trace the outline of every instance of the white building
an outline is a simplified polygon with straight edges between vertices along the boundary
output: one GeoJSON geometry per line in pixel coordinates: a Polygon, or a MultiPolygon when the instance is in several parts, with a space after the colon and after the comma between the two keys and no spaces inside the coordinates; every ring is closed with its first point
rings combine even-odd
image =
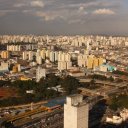
{"type": "Polygon", "coordinates": [[[50,58],[50,50],[46,50],[46,52],[45,53],[47,58],[50,58]]]}
{"type": "Polygon", "coordinates": [[[56,50],[55,52],[55,61],[58,61],[58,56],[59,54],[56,50]]]}
{"type": "Polygon", "coordinates": [[[55,60],[55,53],[52,51],[50,51],[50,55],[49,58],[51,62],[54,62],[55,60]]]}
{"type": "Polygon", "coordinates": [[[27,60],[28,58],[27,51],[24,51],[23,54],[23,60],[27,60]]]}
{"type": "Polygon", "coordinates": [[[67,63],[64,61],[59,61],[58,64],[58,70],[63,70],[67,69],[67,63]]]}
{"type": "Polygon", "coordinates": [[[8,64],[9,63],[1,62],[0,71],[8,71],[9,70],[8,67],[9,67],[8,64]]]}
{"type": "Polygon", "coordinates": [[[32,51],[29,51],[28,53],[28,57],[29,61],[33,60],[33,55],[34,55],[32,51]]]}
{"type": "Polygon", "coordinates": [[[17,65],[18,71],[19,73],[21,70],[21,65],[19,64],[17,65]]]}
{"type": "Polygon", "coordinates": [[[82,67],[86,67],[87,57],[88,56],[84,55],[80,54],[79,56],[78,54],[78,66],[82,67]]]}
{"type": "Polygon", "coordinates": [[[43,68],[39,66],[36,71],[36,80],[38,83],[43,76],[45,79],[46,75],[46,69],[43,69],[43,68]]]}
{"type": "Polygon", "coordinates": [[[42,62],[42,57],[40,56],[36,56],[36,60],[37,64],[40,64],[41,66],[42,62]]]}
{"type": "Polygon", "coordinates": [[[42,49],[40,53],[43,60],[44,59],[45,60],[46,55],[45,54],[46,50],[44,49],[42,49]]]}
{"type": "Polygon", "coordinates": [[[83,102],[83,96],[81,95],[74,95],[67,97],[66,104],[64,106],[64,128],[88,128],[88,119],[89,107],[87,103],[83,102]]]}

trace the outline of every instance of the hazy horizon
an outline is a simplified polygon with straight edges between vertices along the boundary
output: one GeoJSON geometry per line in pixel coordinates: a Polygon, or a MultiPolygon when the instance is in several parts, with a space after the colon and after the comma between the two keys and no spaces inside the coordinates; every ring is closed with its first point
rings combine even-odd
{"type": "Polygon", "coordinates": [[[112,1],[104,0],[50,0],[16,0],[0,0],[0,35],[31,35],[29,34],[36,35],[51,35],[55,36],[64,35],[101,35],[112,36],[127,36],[128,34],[128,1],[126,0],[110,0],[112,1]]]}

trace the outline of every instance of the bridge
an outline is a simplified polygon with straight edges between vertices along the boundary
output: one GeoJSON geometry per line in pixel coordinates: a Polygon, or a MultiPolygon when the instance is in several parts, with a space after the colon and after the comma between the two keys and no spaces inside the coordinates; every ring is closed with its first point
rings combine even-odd
{"type": "MultiPolygon", "coordinates": [[[[95,83],[97,84],[101,84],[106,85],[117,87],[126,87],[128,84],[127,82],[116,83],[108,81],[100,80],[95,79],[95,83]]],[[[85,82],[89,82],[93,79],[80,78],[78,78],[79,82],[85,83],[83,82],[87,83],[85,82]]]]}
{"type": "MultiPolygon", "coordinates": [[[[3,128],[8,128],[8,124],[9,126],[12,125],[13,127],[22,128],[34,128],[32,127],[41,128],[39,127],[44,128],[63,128],[63,109],[59,109],[57,110],[53,110],[55,111],[45,113],[41,116],[37,117],[33,119],[31,117],[27,118],[25,118],[26,116],[31,115],[34,113],[29,114],[31,113],[27,113],[26,115],[22,115],[21,117],[21,115],[16,118],[16,117],[13,118],[4,122],[4,124],[3,128]]],[[[38,110],[37,112],[33,112],[35,113],[40,112],[40,113],[44,111],[40,111],[38,110]]]]}
{"type": "Polygon", "coordinates": [[[63,110],[57,110],[52,112],[51,112],[44,115],[40,117],[27,122],[24,126],[24,124],[19,126],[21,127],[19,128],[33,128],[33,126],[36,126],[38,128],[38,127],[45,128],[62,128],[63,126],[63,110]]]}
{"type": "Polygon", "coordinates": [[[7,122],[13,122],[22,118],[28,117],[36,114],[39,113],[43,112],[47,110],[45,107],[41,107],[43,108],[36,109],[28,112],[25,112],[25,113],[13,116],[7,119],[7,122]]]}

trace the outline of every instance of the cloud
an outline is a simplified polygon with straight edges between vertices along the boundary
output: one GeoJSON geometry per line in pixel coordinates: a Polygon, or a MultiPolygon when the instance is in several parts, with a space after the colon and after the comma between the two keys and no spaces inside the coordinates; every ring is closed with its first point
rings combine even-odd
{"type": "Polygon", "coordinates": [[[54,20],[58,18],[62,18],[62,16],[60,16],[58,12],[46,12],[39,11],[35,12],[35,15],[39,17],[44,19],[45,21],[49,21],[54,20]]]}
{"type": "Polygon", "coordinates": [[[31,14],[38,17],[42,18],[42,20],[49,21],[57,20],[60,19],[64,21],[66,21],[66,22],[71,24],[72,23],[77,23],[82,21],[83,20],[83,16],[84,17],[88,14],[85,10],[81,10],[77,9],[73,10],[63,9],[64,10],[56,11],[58,10],[54,10],[50,11],[52,10],[46,11],[32,11],[31,14]]]}
{"type": "MultiPolygon", "coordinates": [[[[0,16],[3,16],[3,18],[0,18],[0,27],[2,27],[6,30],[10,31],[12,30],[7,28],[6,23],[12,23],[12,25],[9,24],[11,28],[15,28],[15,31],[22,30],[26,30],[30,27],[32,31],[37,32],[41,29],[41,31],[43,27],[44,31],[44,32],[48,32],[48,30],[52,30],[51,28],[55,28],[53,30],[57,32],[64,32],[64,31],[68,33],[77,31],[80,32],[93,32],[94,29],[95,33],[106,29],[102,29],[106,27],[108,31],[109,25],[112,26],[118,21],[117,19],[123,24],[124,20],[122,15],[128,16],[126,14],[128,11],[124,11],[124,6],[123,8],[122,1],[124,0],[110,0],[112,1],[106,0],[0,0],[0,12],[0,16]],[[101,28],[101,30],[98,29],[99,25],[101,28]],[[38,28],[37,31],[33,27],[38,28]],[[14,12],[10,10],[14,10],[16,12],[14,12]],[[119,15],[114,15],[115,13],[119,15]],[[16,26],[20,27],[18,28],[18,30],[16,26]],[[18,24],[21,23],[21,25],[18,24]],[[108,27],[107,25],[108,22],[108,27]],[[61,30],[59,29],[62,28],[61,30]],[[75,30],[73,29],[76,28],[75,30]]],[[[112,30],[111,26],[109,30],[112,30]]],[[[30,29],[29,32],[31,32],[30,29]]]]}
{"type": "Polygon", "coordinates": [[[34,7],[44,7],[44,5],[43,1],[35,0],[37,1],[34,1],[30,2],[31,6],[34,7]]]}
{"type": "Polygon", "coordinates": [[[83,24],[84,22],[80,19],[77,19],[73,20],[69,20],[68,24],[79,24],[77,23],[83,24]]]}
{"type": "Polygon", "coordinates": [[[15,12],[15,10],[0,10],[0,16],[5,16],[6,14],[15,12]]]}
{"type": "Polygon", "coordinates": [[[106,8],[102,9],[98,9],[94,11],[93,10],[93,14],[101,15],[105,14],[103,15],[111,15],[115,14],[115,12],[109,9],[104,9],[106,8]]]}
{"type": "Polygon", "coordinates": [[[14,7],[20,8],[18,7],[24,7],[26,5],[23,3],[17,3],[13,5],[15,6],[14,7]]]}
{"type": "Polygon", "coordinates": [[[6,13],[4,12],[0,12],[0,17],[6,15],[6,13]]]}
{"type": "Polygon", "coordinates": [[[79,11],[83,11],[84,9],[83,5],[82,7],[81,5],[79,8],[79,11]]]}

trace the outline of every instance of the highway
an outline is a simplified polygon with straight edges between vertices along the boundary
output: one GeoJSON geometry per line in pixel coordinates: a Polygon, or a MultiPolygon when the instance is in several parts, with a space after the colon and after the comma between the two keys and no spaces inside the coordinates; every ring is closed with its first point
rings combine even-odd
{"type": "MultiPolygon", "coordinates": [[[[98,80],[95,79],[95,83],[98,84],[107,85],[117,87],[124,87],[128,85],[128,83],[124,82],[118,83],[114,82],[116,83],[108,81],[98,80]]],[[[87,83],[85,82],[89,82],[93,79],[80,78],[78,78],[79,82],[85,83],[83,82],[87,83]]]]}
{"type": "Polygon", "coordinates": [[[36,109],[25,113],[14,116],[10,117],[7,121],[8,122],[12,122],[22,118],[28,117],[33,115],[39,113],[46,111],[46,108],[45,107],[41,107],[43,108],[36,109]]]}
{"type": "Polygon", "coordinates": [[[28,118],[23,117],[22,119],[15,120],[14,122],[10,122],[9,119],[7,122],[12,124],[14,127],[21,128],[33,128],[35,126],[37,128],[41,128],[39,127],[46,128],[55,128],[59,126],[62,126],[63,124],[63,109],[59,109],[61,110],[55,110],[51,112],[43,113],[41,111],[42,115],[40,115],[37,117],[33,119],[32,120],[31,116],[28,118]]]}
{"type": "Polygon", "coordinates": [[[15,109],[27,107],[31,107],[32,104],[34,106],[32,107],[39,105],[41,105],[48,102],[46,101],[41,101],[36,103],[32,103],[21,105],[12,106],[4,107],[0,107],[0,111],[3,109],[10,109],[14,108],[15,109]]]}

